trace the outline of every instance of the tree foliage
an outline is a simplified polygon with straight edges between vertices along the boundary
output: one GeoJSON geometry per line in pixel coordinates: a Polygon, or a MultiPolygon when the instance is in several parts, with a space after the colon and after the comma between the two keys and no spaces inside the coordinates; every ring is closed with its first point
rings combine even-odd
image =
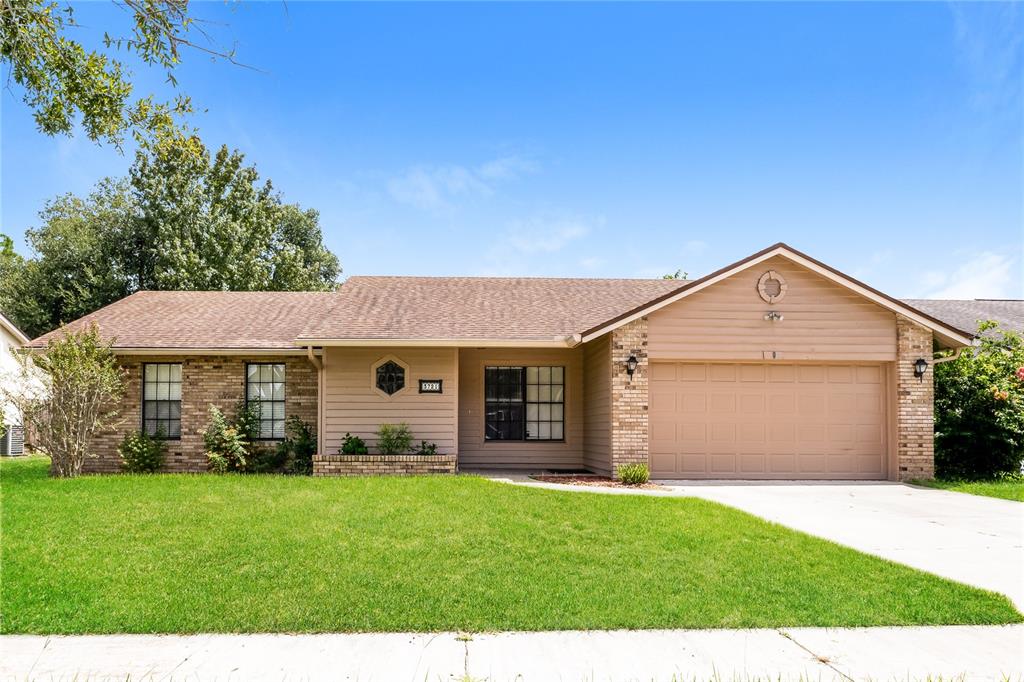
{"type": "Polygon", "coordinates": [[[197,137],[177,134],[141,146],[127,178],[102,180],[86,198],[68,194],[50,201],[40,213],[41,227],[27,231],[27,240],[35,255],[25,261],[13,260],[0,283],[0,304],[25,332],[33,337],[82,316],[138,290],[193,290],[278,291],[327,290],[334,287],[340,271],[338,259],[324,245],[317,212],[285,203],[269,181],[262,181],[255,167],[246,164],[243,155],[224,146],[212,155],[197,137]]]}
{"type": "Polygon", "coordinates": [[[20,410],[25,424],[33,429],[35,445],[51,456],[51,472],[57,477],[73,477],[80,474],[93,434],[117,425],[119,402],[124,392],[124,371],[117,362],[109,343],[102,340],[97,326],[93,325],[86,330],[65,334],[51,341],[43,351],[33,355],[17,354],[18,366],[14,380],[0,382],[0,396],[20,410]]]}
{"type": "Polygon", "coordinates": [[[1019,474],[1024,456],[1024,337],[1014,331],[1000,330],[994,322],[985,322],[979,328],[980,340],[977,349],[965,349],[957,359],[935,366],[935,459],[937,476],[941,478],[982,479],[1007,474],[1019,474]]]}
{"type": "Polygon", "coordinates": [[[210,55],[234,61],[233,53],[218,49],[203,28],[189,13],[189,0],[115,0],[114,4],[127,12],[132,27],[126,35],[103,34],[103,50],[91,49],[69,36],[69,29],[80,29],[71,5],[50,0],[0,0],[0,56],[10,69],[10,78],[22,88],[24,102],[32,109],[38,128],[47,135],[70,134],[79,120],[90,140],[120,145],[129,130],[139,139],[173,128],[175,117],[192,109],[187,97],[179,96],[170,102],[156,101],[153,96],[134,98],[130,73],[124,64],[107,53],[120,50],[141,60],[145,65],[164,69],[171,84],[175,84],[174,73],[184,48],[193,48],[210,55]]]}

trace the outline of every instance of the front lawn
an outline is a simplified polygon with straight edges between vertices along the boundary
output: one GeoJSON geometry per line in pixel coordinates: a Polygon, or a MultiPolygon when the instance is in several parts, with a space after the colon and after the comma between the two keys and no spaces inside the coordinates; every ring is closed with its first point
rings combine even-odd
{"type": "Polygon", "coordinates": [[[1024,478],[989,481],[958,481],[926,480],[914,481],[915,484],[930,487],[977,495],[986,496],[1010,500],[1024,502],[1024,478]]]}
{"type": "Polygon", "coordinates": [[[76,480],[48,480],[46,460],[35,458],[0,462],[2,540],[0,609],[3,633],[425,631],[469,631],[603,628],[675,628],[1008,623],[1022,620],[1006,598],[846,549],[707,501],[553,491],[511,486],[471,477],[343,479],[194,475],[84,477],[76,480]]]}

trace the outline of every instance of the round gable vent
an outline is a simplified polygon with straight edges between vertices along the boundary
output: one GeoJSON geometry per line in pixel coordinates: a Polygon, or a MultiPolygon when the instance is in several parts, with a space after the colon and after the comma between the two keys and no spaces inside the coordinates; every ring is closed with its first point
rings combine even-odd
{"type": "Polygon", "coordinates": [[[766,272],[759,278],[757,288],[760,296],[766,303],[773,304],[778,302],[783,299],[789,286],[780,274],[773,270],[766,272]]]}

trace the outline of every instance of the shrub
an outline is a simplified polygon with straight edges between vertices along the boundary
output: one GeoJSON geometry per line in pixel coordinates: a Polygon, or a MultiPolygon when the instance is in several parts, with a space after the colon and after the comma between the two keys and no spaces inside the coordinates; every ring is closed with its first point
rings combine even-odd
{"type": "Polygon", "coordinates": [[[237,430],[247,442],[251,443],[260,440],[261,430],[261,404],[258,399],[247,402],[241,399],[236,405],[236,414],[234,424],[237,430]]]}
{"type": "Polygon", "coordinates": [[[282,449],[284,440],[275,447],[259,446],[249,443],[247,450],[247,461],[244,472],[263,474],[270,473],[282,473],[288,458],[288,451],[282,449]]]}
{"type": "Polygon", "coordinates": [[[346,433],[339,451],[340,454],[357,455],[363,455],[368,454],[368,449],[364,440],[358,436],[354,436],[350,433],[346,433]]]}
{"type": "Polygon", "coordinates": [[[125,435],[118,449],[125,470],[131,473],[152,473],[157,471],[163,466],[166,450],[166,444],[160,432],[154,437],[142,431],[133,431],[125,435]]]}
{"type": "Polygon", "coordinates": [[[312,460],[317,448],[316,434],[312,427],[297,416],[293,415],[286,420],[286,438],[277,446],[279,455],[283,454],[282,466],[283,464],[289,473],[303,475],[312,475],[312,460]]]}
{"type": "Polygon", "coordinates": [[[985,322],[979,328],[980,340],[977,348],[964,350],[956,360],[935,365],[935,457],[936,473],[939,478],[976,480],[1020,473],[1024,451],[1024,337],[1012,331],[1000,330],[994,322],[985,322]]]}
{"type": "Polygon", "coordinates": [[[120,421],[118,410],[124,391],[125,370],[118,364],[109,341],[102,338],[98,327],[94,323],[87,330],[63,333],[49,342],[38,354],[14,354],[16,366],[11,374],[0,381],[0,404],[11,404],[20,411],[26,427],[32,431],[35,445],[49,455],[52,461],[51,474],[58,477],[74,477],[80,473],[94,434],[116,426],[120,421]]]}
{"type": "Polygon", "coordinates": [[[412,448],[412,436],[410,428],[407,423],[400,423],[398,424],[381,424],[377,431],[377,445],[381,454],[390,455],[409,453],[412,448]]]}
{"type": "Polygon", "coordinates": [[[221,411],[216,406],[210,405],[210,412],[211,422],[203,435],[206,452],[211,469],[219,473],[244,470],[247,464],[247,449],[248,443],[235,425],[231,424],[221,411]]]}
{"type": "Polygon", "coordinates": [[[437,445],[434,443],[430,443],[424,440],[422,440],[415,454],[420,455],[437,455],[437,445]]]}
{"type": "Polygon", "coordinates": [[[630,464],[620,465],[617,470],[618,477],[623,484],[630,485],[642,485],[648,482],[649,478],[649,469],[647,464],[639,463],[632,463],[630,464]]]}

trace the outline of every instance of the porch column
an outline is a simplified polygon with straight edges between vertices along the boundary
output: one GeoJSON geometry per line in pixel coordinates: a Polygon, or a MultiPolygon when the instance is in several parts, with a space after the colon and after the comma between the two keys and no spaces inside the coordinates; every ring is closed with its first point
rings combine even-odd
{"type": "Polygon", "coordinates": [[[611,468],[613,477],[617,478],[617,470],[620,465],[631,463],[648,464],[648,379],[649,375],[648,350],[648,321],[645,316],[611,331],[611,468]],[[631,355],[636,357],[638,364],[632,376],[628,374],[626,364],[631,355]]]}
{"type": "Polygon", "coordinates": [[[897,479],[901,481],[916,479],[930,479],[934,477],[934,406],[932,332],[897,313],[896,419],[897,463],[897,479]],[[930,363],[923,377],[914,377],[914,362],[921,357],[930,363]]]}

